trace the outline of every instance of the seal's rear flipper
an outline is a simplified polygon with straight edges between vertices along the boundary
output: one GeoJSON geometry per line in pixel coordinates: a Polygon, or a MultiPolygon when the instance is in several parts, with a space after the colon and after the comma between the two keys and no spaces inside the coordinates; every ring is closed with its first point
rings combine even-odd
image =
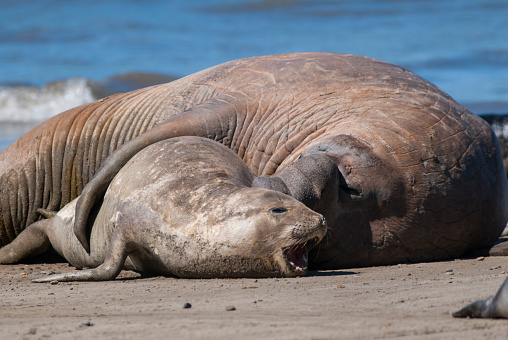
{"type": "Polygon", "coordinates": [[[24,230],[9,244],[0,249],[0,264],[10,264],[18,262],[23,259],[41,254],[47,250],[50,246],[50,242],[44,229],[44,227],[48,220],[41,220],[30,225],[24,230]]]}

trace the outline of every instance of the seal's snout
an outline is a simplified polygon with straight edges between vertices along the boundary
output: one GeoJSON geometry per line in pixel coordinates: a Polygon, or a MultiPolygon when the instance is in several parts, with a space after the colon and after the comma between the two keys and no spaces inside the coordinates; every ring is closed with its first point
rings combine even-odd
{"type": "Polygon", "coordinates": [[[285,276],[296,276],[306,274],[308,267],[308,252],[319,244],[325,235],[328,227],[326,220],[322,215],[312,212],[310,216],[296,224],[295,227],[291,231],[291,237],[293,244],[289,246],[282,248],[282,259],[285,264],[286,271],[285,276]]]}

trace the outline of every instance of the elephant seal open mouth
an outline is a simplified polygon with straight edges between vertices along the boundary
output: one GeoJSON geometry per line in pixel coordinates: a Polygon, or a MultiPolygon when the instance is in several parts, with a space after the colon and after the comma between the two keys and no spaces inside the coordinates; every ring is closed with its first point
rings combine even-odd
{"type": "Polygon", "coordinates": [[[291,271],[298,273],[307,271],[308,265],[308,254],[309,250],[313,248],[318,244],[320,240],[317,236],[312,239],[296,245],[287,247],[282,250],[285,261],[286,260],[288,267],[288,272],[291,271]]]}
{"type": "Polygon", "coordinates": [[[296,276],[305,274],[308,266],[308,251],[318,244],[325,234],[327,226],[323,216],[313,211],[300,202],[282,193],[261,188],[250,187],[254,177],[249,168],[230,150],[217,142],[198,137],[179,137],[154,144],[141,151],[126,164],[114,179],[97,214],[89,223],[91,252],[86,253],[73,233],[76,199],[66,206],[52,218],[39,221],[29,226],[11,243],[0,250],[0,263],[10,263],[44,250],[50,245],[73,265],[79,268],[89,267],[93,268],[70,273],[59,274],[35,280],[39,282],[54,281],[107,280],[114,279],[123,268],[159,275],[175,275],[181,277],[209,278],[216,277],[249,277],[296,276]]]}

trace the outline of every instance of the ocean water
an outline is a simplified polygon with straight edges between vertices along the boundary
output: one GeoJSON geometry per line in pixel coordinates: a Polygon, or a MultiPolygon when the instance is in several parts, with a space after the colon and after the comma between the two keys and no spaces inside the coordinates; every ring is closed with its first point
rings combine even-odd
{"type": "Polygon", "coordinates": [[[508,113],[508,1],[504,0],[336,0],[203,0],[169,1],[165,0],[127,1],[100,0],[78,1],[49,0],[33,1],[4,0],[0,4],[0,130],[0,150],[29,127],[64,110],[99,98],[113,92],[122,92],[183,76],[226,61],[259,55],[303,51],[328,51],[358,54],[384,60],[404,67],[431,81],[476,113],[508,113]]]}

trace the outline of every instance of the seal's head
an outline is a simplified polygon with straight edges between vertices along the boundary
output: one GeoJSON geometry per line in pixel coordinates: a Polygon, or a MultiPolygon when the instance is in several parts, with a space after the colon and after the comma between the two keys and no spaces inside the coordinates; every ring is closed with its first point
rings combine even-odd
{"type": "Polygon", "coordinates": [[[313,211],[300,202],[275,192],[268,191],[260,197],[265,201],[257,203],[264,208],[264,214],[262,221],[264,227],[257,227],[261,230],[264,230],[263,235],[259,235],[266,252],[271,252],[270,256],[273,262],[276,263],[280,271],[283,276],[293,276],[302,275],[307,272],[308,264],[308,252],[320,242],[326,233],[327,225],[323,216],[313,211]]]}
{"type": "MultiPolygon", "coordinates": [[[[323,216],[313,211],[300,202],[282,193],[266,189],[245,187],[228,196],[227,201],[221,204],[222,208],[220,215],[216,215],[215,220],[208,220],[208,225],[214,225],[213,230],[219,231],[215,234],[213,241],[208,234],[210,245],[221,241],[221,247],[214,246],[215,250],[206,262],[206,271],[213,271],[215,277],[291,277],[306,274],[308,266],[308,252],[322,240],[327,230],[327,224],[323,216]],[[221,268],[213,268],[217,264],[221,268]]],[[[211,218],[211,214],[207,214],[207,218],[211,218]]]]}
{"type": "Polygon", "coordinates": [[[327,224],[323,216],[315,212],[293,198],[282,193],[261,188],[238,187],[233,191],[223,196],[216,193],[213,207],[201,215],[203,219],[195,223],[208,228],[199,231],[201,240],[199,249],[208,249],[199,251],[186,247],[187,257],[186,263],[175,273],[179,276],[193,277],[291,277],[306,274],[308,265],[308,252],[322,240],[327,230],[327,224]],[[199,253],[199,259],[190,260],[199,253]]]}

